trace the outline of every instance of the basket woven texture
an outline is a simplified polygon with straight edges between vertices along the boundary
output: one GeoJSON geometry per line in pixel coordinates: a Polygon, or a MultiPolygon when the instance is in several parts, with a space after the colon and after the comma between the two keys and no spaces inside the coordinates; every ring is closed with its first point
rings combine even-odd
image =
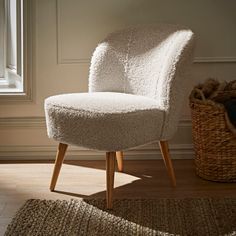
{"type": "Polygon", "coordinates": [[[190,96],[190,104],[192,119],[192,124],[193,140],[196,157],[195,156],[195,161],[196,171],[197,175],[205,179],[214,181],[225,182],[236,182],[236,136],[228,127],[226,121],[226,113],[225,109],[223,105],[212,101],[207,100],[203,101],[194,98],[193,93],[190,96]]]}

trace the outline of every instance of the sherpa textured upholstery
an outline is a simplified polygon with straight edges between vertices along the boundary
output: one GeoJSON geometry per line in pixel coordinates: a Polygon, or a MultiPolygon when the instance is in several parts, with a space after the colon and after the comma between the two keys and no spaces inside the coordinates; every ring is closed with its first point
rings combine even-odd
{"type": "Polygon", "coordinates": [[[192,31],[181,26],[165,24],[133,27],[112,33],[102,42],[98,45],[92,57],[89,78],[89,93],[57,95],[46,99],[45,106],[48,135],[60,142],[77,145],[93,149],[108,151],[116,151],[123,150],[158,140],[167,140],[171,138],[176,130],[184,97],[186,96],[190,82],[186,72],[191,63],[194,45],[194,39],[192,31]]]}
{"type": "Polygon", "coordinates": [[[85,147],[101,150],[114,150],[122,150],[155,140],[161,132],[163,120],[164,112],[159,109],[157,101],[149,98],[135,95],[118,93],[104,92],[96,93],[84,93],[60,95],[51,97],[46,100],[47,117],[49,129],[49,136],[54,138],[61,142],[65,142],[85,147]]]}

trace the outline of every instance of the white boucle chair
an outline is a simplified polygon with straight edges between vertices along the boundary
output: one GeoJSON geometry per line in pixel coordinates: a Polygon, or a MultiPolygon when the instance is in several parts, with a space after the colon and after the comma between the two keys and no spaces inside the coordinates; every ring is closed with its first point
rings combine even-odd
{"type": "Polygon", "coordinates": [[[186,75],[187,68],[191,64],[194,45],[193,32],[187,28],[175,25],[165,24],[132,27],[112,33],[102,42],[98,45],[92,57],[89,78],[89,93],[77,93],[58,95],[50,97],[45,100],[45,107],[48,136],[58,141],[59,145],[53,174],[50,189],[54,190],[68,144],[80,146],[90,149],[106,151],[107,191],[107,208],[112,209],[112,197],[114,182],[115,159],[117,159],[119,172],[123,169],[123,151],[132,148],[157,141],[159,142],[163,158],[173,185],[177,185],[168,149],[168,142],[176,131],[182,105],[191,80],[186,75]]]}

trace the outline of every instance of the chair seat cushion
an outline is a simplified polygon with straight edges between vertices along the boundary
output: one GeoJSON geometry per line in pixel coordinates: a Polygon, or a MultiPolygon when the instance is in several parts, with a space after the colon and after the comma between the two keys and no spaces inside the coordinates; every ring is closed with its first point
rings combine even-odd
{"type": "Polygon", "coordinates": [[[46,122],[47,124],[48,136],[60,142],[85,147],[91,149],[107,151],[117,151],[124,150],[158,140],[161,134],[164,115],[164,111],[160,110],[156,100],[146,97],[129,94],[110,92],[95,92],[93,93],[79,93],[58,95],[50,97],[45,100],[46,122]]]}

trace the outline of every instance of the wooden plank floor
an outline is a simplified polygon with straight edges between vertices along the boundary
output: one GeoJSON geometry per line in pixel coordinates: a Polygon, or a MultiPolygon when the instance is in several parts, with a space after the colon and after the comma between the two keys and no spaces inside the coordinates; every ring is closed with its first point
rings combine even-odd
{"type": "MultiPolygon", "coordinates": [[[[105,198],[105,161],[68,161],[63,165],[55,192],[49,192],[49,184],[53,168],[53,163],[8,163],[0,162],[0,235],[3,235],[7,224],[8,224],[18,208],[28,199],[32,198],[49,199],[91,198],[105,198]]],[[[203,180],[196,176],[194,170],[194,165],[192,160],[174,160],[173,162],[176,173],[177,183],[177,188],[172,188],[162,160],[148,160],[146,161],[125,161],[124,173],[116,173],[115,180],[115,198],[164,198],[201,197],[236,197],[236,184],[232,183],[217,183],[203,180]]]]}

